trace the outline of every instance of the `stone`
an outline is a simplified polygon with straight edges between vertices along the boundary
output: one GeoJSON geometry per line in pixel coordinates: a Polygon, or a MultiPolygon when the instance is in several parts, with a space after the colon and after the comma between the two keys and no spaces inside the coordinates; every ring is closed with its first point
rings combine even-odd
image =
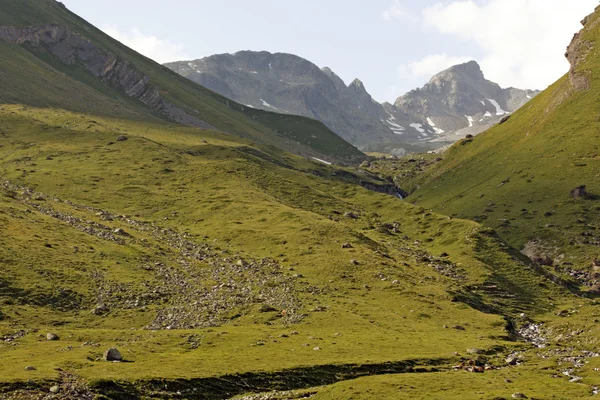
{"type": "Polygon", "coordinates": [[[349,262],[353,265],[359,265],[360,263],[356,260],[352,260],[349,262]]]}
{"type": "Polygon", "coordinates": [[[128,137],[123,135],[121,135],[117,137],[116,141],[119,142],[127,141],[128,139],[128,137]]]}
{"type": "Polygon", "coordinates": [[[59,340],[59,336],[53,333],[47,333],[46,338],[49,341],[55,341],[59,340]]]}
{"type": "Polygon", "coordinates": [[[511,117],[510,115],[508,116],[506,116],[501,119],[499,124],[503,124],[508,121],[511,117]]]}
{"type": "Polygon", "coordinates": [[[463,331],[465,331],[465,328],[461,326],[457,325],[458,326],[453,326],[452,329],[463,331]]]}
{"type": "Polygon", "coordinates": [[[108,307],[104,305],[99,305],[90,312],[94,315],[103,315],[109,312],[110,311],[108,307]]]}
{"type": "Polygon", "coordinates": [[[27,371],[35,371],[36,369],[35,367],[31,366],[26,366],[25,369],[27,371]]]}
{"type": "Polygon", "coordinates": [[[346,243],[342,245],[342,249],[350,249],[354,247],[350,244],[350,243],[346,243]]]}
{"type": "Polygon", "coordinates": [[[467,349],[467,353],[470,354],[482,354],[482,351],[480,349],[474,348],[470,348],[472,349],[467,349]]]}
{"type": "Polygon", "coordinates": [[[511,397],[515,399],[527,399],[528,397],[522,393],[516,392],[517,393],[513,393],[511,397]]]}
{"type": "Polygon", "coordinates": [[[352,219],[358,219],[359,217],[356,213],[352,212],[346,212],[344,215],[344,217],[352,219]]]}
{"type": "Polygon", "coordinates": [[[517,365],[517,364],[519,361],[518,357],[515,355],[509,355],[505,360],[505,361],[507,365],[513,365],[511,366],[517,365]]]}
{"type": "Polygon", "coordinates": [[[585,197],[587,194],[586,189],[586,185],[582,185],[582,186],[577,187],[571,191],[570,195],[574,198],[578,198],[585,197]]]}
{"type": "Polygon", "coordinates": [[[321,348],[319,347],[314,347],[313,350],[316,351],[321,351],[321,348]]]}
{"type": "Polygon", "coordinates": [[[113,348],[106,350],[104,354],[104,359],[107,361],[123,361],[123,358],[121,354],[117,349],[113,348]]]}
{"type": "Polygon", "coordinates": [[[60,391],[60,387],[57,385],[53,385],[55,386],[52,386],[49,390],[51,393],[56,394],[60,391]]]}

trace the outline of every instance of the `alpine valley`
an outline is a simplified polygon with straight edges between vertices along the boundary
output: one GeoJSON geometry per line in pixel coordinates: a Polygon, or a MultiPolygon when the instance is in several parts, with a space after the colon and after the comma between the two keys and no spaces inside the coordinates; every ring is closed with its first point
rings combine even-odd
{"type": "Polygon", "coordinates": [[[116,41],[54,0],[0,0],[0,379],[0,399],[211,399],[277,400],[290,399],[587,399],[600,392],[600,115],[600,8],[583,20],[584,26],[567,51],[572,70],[544,92],[501,88],[485,79],[476,62],[458,65],[435,76],[424,88],[407,93],[393,105],[375,103],[358,80],[347,86],[333,73],[292,55],[246,52],[163,66],[116,41]],[[433,148],[459,140],[446,151],[387,158],[369,157],[362,151],[397,152],[433,148]]]}

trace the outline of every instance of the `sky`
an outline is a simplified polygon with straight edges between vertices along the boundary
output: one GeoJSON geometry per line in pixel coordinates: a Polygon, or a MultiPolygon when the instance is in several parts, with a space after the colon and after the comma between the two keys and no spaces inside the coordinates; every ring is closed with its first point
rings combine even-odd
{"type": "Polygon", "coordinates": [[[248,50],[292,53],[307,59],[321,67],[329,67],[347,83],[358,77],[376,100],[393,102],[399,96],[426,83],[433,75],[453,65],[472,60],[479,62],[486,77],[502,86],[526,89],[544,89],[568,71],[569,65],[563,54],[573,35],[581,29],[580,21],[600,4],[598,0],[305,0],[104,0],[100,2],[87,0],[61,0],[68,8],[128,46],[160,63],[201,58],[210,55],[248,50]]]}

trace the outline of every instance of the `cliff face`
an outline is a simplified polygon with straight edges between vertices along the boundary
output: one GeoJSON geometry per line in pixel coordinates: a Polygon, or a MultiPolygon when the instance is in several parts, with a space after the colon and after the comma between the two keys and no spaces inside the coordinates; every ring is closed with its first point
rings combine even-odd
{"type": "Polygon", "coordinates": [[[585,32],[593,29],[597,25],[599,20],[592,18],[595,13],[592,13],[581,21],[581,22],[584,27],[580,32],[576,33],[567,49],[565,56],[571,65],[569,76],[573,88],[578,91],[589,89],[589,80],[586,76],[585,71],[578,71],[578,65],[585,60],[588,54],[593,49],[593,41],[583,39],[585,32]]]}
{"type": "Polygon", "coordinates": [[[139,71],[127,61],[121,60],[112,53],[104,51],[88,40],[64,27],[56,25],[43,25],[23,28],[7,27],[0,27],[0,40],[19,45],[25,45],[47,51],[66,65],[81,64],[93,75],[112,87],[122,90],[128,96],[136,99],[170,119],[191,126],[195,126],[203,128],[211,128],[211,126],[179,109],[173,105],[162,99],[157,89],[150,84],[150,78],[139,71]]]}

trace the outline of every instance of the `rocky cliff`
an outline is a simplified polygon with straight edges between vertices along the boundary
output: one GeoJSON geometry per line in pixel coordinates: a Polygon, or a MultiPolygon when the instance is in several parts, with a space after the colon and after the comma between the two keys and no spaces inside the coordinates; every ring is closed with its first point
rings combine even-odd
{"type": "Polygon", "coordinates": [[[22,28],[8,27],[0,27],[0,40],[14,44],[32,47],[38,51],[47,51],[65,64],[72,65],[77,63],[82,65],[93,75],[109,85],[124,91],[127,96],[138,100],[172,120],[186,125],[204,128],[211,128],[210,125],[192,116],[161,98],[159,91],[150,84],[150,78],[139,71],[132,65],[109,52],[104,51],[90,41],[62,26],[49,24],[22,28]]]}

